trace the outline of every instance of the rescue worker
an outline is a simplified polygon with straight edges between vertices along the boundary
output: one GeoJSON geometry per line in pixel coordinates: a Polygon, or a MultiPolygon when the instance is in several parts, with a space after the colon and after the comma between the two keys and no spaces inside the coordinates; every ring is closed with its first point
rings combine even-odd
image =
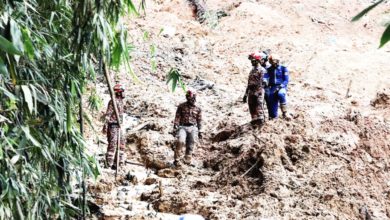
{"type": "Polygon", "coordinates": [[[200,108],[195,105],[196,99],[196,94],[189,90],[188,90],[186,94],[186,99],[187,101],[179,105],[176,112],[174,123],[174,130],[176,134],[177,140],[176,146],[174,154],[174,166],[180,167],[184,161],[184,164],[191,165],[192,154],[194,146],[198,141],[198,138],[202,139],[202,132],[201,134],[202,124],[202,113],[200,108]],[[185,145],[185,156],[183,161],[182,152],[185,145]]]}
{"type": "MultiPolygon", "coordinates": [[[[116,170],[116,151],[118,143],[118,137],[120,129],[116,115],[114,109],[113,101],[111,99],[108,104],[107,111],[105,115],[105,123],[103,127],[103,133],[107,133],[107,137],[108,145],[106,155],[106,166],[116,170]]],[[[114,88],[115,98],[119,116],[120,117],[119,121],[122,125],[123,120],[124,102],[123,103],[124,95],[124,87],[118,83],[114,88]]],[[[122,150],[124,149],[124,139],[122,133],[120,136],[120,161],[118,162],[123,163],[124,158],[122,150]]]]}
{"type": "Polygon", "coordinates": [[[288,69],[284,66],[280,65],[280,58],[277,54],[272,54],[269,58],[271,66],[267,69],[267,73],[264,77],[264,82],[266,86],[265,93],[265,98],[267,106],[270,119],[274,119],[278,117],[278,106],[280,102],[280,107],[282,112],[283,118],[288,119],[287,110],[287,88],[289,81],[289,74],[288,69]]]}
{"type": "Polygon", "coordinates": [[[248,78],[248,82],[245,94],[243,98],[244,103],[248,102],[250,114],[252,119],[251,124],[254,125],[262,125],[264,122],[264,115],[263,102],[264,96],[263,81],[263,77],[266,73],[266,69],[263,67],[266,55],[263,53],[256,52],[251,54],[250,54],[248,58],[251,62],[252,66],[252,70],[251,70],[248,78]]]}
{"type": "Polygon", "coordinates": [[[272,65],[269,63],[269,59],[271,52],[271,50],[269,49],[265,49],[267,50],[263,50],[264,57],[263,60],[264,60],[261,65],[266,69],[267,69],[272,65]]]}

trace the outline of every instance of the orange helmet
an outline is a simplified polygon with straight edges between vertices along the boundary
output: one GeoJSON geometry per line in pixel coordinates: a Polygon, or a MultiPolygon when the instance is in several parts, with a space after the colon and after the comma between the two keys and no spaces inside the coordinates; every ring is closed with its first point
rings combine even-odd
{"type": "Polygon", "coordinates": [[[280,61],[281,59],[281,57],[277,54],[273,54],[269,56],[269,59],[273,61],[280,61]]]}

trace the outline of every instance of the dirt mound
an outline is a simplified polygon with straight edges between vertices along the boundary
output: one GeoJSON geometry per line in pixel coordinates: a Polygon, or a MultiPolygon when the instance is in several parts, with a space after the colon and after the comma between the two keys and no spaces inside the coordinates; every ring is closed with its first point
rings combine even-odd
{"type": "MultiPolygon", "coordinates": [[[[207,0],[207,8],[213,11],[225,11],[227,16],[201,24],[193,18],[189,5],[180,0],[164,1],[147,1],[147,15],[129,22],[131,42],[135,47],[132,57],[134,61],[134,70],[144,83],[140,84],[133,83],[123,68],[119,76],[127,87],[127,114],[132,123],[127,132],[128,142],[125,151],[132,162],[146,164],[146,168],[127,163],[120,172],[120,181],[113,181],[113,170],[103,170],[105,182],[98,181],[96,189],[90,189],[105,216],[129,216],[133,219],[173,219],[178,216],[166,216],[170,213],[178,214],[189,213],[199,214],[208,219],[366,219],[390,219],[389,144],[390,135],[388,92],[381,93],[371,100],[380,89],[390,87],[389,68],[389,52],[385,49],[377,50],[377,40],[384,29],[376,24],[380,19],[379,13],[372,13],[360,23],[350,24],[350,18],[364,7],[369,1],[283,1],[242,1],[232,4],[217,0],[207,0]],[[289,110],[293,117],[291,121],[277,120],[269,121],[259,129],[252,128],[248,123],[250,119],[247,105],[241,102],[250,68],[246,55],[254,50],[268,48],[282,55],[283,62],[290,70],[291,82],[288,89],[289,110]],[[194,165],[181,170],[172,169],[174,137],[170,134],[176,107],[185,100],[184,93],[179,89],[172,94],[165,81],[166,73],[173,67],[179,69],[187,86],[197,92],[197,103],[202,109],[204,138],[194,150],[194,165]],[[125,180],[128,173],[138,181],[125,180]],[[138,131],[131,131],[145,123],[138,131]]],[[[108,94],[103,87],[98,90],[108,98],[108,94]]],[[[101,148],[97,155],[103,155],[105,149],[101,148]]]]}
{"type": "MultiPolygon", "coordinates": [[[[158,170],[168,168],[173,166],[172,162],[173,160],[173,148],[175,143],[174,138],[170,135],[161,135],[160,131],[150,130],[147,130],[135,133],[128,136],[128,143],[134,143],[137,147],[143,163],[148,168],[154,169],[158,171],[158,170]]],[[[157,126],[155,124],[154,128],[157,126]]]]}
{"type": "Polygon", "coordinates": [[[388,91],[385,91],[377,93],[376,97],[371,103],[372,106],[378,108],[385,108],[390,106],[390,92],[388,91]]]}

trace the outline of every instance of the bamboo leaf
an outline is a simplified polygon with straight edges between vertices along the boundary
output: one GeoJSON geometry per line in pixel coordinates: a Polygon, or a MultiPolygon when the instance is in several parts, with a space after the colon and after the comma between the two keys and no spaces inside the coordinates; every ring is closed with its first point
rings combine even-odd
{"type": "Polygon", "coordinates": [[[1,85],[0,87],[0,90],[4,92],[4,94],[10,98],[11,100],[15,100],[17,98],[5,88],[4,89],[1,85]]]}
{"type": "Polygon", "coordinates": [[[352,22],[354,22],[360,19],[361,18],[371,10],[384,1],[385,0],[381,0],[373,4],[366,8],[358,14],[352,18],[352,22]]]}
{"type": "Polygon", "coordinates": [[[172,86],[172,90],[174,93],[177,85],[178,80],[176,78],[174,81],[173,79],[172,86]]]}
{"type": "Polygon", "coordinates": [[[23,53],[15,47],[12,43],[2,36],[0,34],[0,50],[1,50],[9,54],[14,55],[22,55],[23,53]]]}
{"type": "Polygon", "coordinates": [[[30,87],[32,91],[32,96],[34,101],[33,106],[35,106],[34,109],[34,113],[37,114],[37,94],[36,90],[37,91],[35,87],[34,86],[30,84],[30,87]]]}
{"type": "Polygon", "coordinates": [[[179,71],[175,68],[171,68],[167,76],[167,84],[169,84],[172,80],[172,92],[175,92],[178,82],[179,84],[184,91],[186,91],[184,82],[181,80],[181,76],[179,71]]]}
{"type": "Polygon", "coordinates": [[[4,76],[8,75],[8,70],[2,58],[0,56],[0,73],[4,75],[4,76]]]}
{"type": "Polygon", "coordinates": [[[23,131],[26,137],[26,138],[32,142],[34,146],[40,147],[42,145],[31,135],[29,127],[23,126],[21,126],[21,128],[23,131]]]}
{"type": "Polygon", "coordinates": [[[69,102],[66,109],[66,128],[68,133],[72,132],[71,131],[72,125],[72,117],[71,106],[69,102]]]}
{"type": "Polygon", "coordinates": [[[14,156],[13,156],[10,161],[12,165],[16,164],[20,157],[18,154],[14,156]]]}
{"type": "MultiPolygon", "coordinates": [[[[1,145],[0,148],[0,160],[3,160],[3,145],[1,145]]],[[[0,129],[2,129],[1,127],[0,129]]],[[[1,219],[1,218],[0,217],[0,219],[1,219]]]]}
{"type": "Polygon", "coordinates": [[[161,28],[159,31],[157,36],[160,36],[161,34],[162,32],[163,34],[164,28],[161,28]]]}
{"type": "Polygon", "coordinates": [[[133,0],[128,0],[126,1],[130,14],[131,12],[137,15],[138,16],[139,14],[137,10],[132,1],[133,0]]]}
{"type": "Polygon", "coordinates": [[[30,113],[32,113],[34,109],[33,100],[30,89],[29,88],[27,85],[21,85],[22,90],[24,94],[24,99],[27,104],[28,108],[30,113]]]}
{"type": "Polygon", "coordinates": [[[35,50],[30,37],[29,32],[27,29],[23,29],[22,34],[24,43],[24,47],[28,57],[31,59],[33,59],[34,58],[35,50]]]}
{"type": "Polygon", "coordinates": [[[20,204],[20,200],[18,198],[16,202],[19,218],[20,220],[24,220],[25,218],[20,204]]]}
{"type": "Polygon", "coordinates": [[[21,32],[19,27],[17,23],[12,19],[10,21],[10,28],[12,39],[13,44],[19,51],[24,52],[24,44],[22,38],[22,32],[21,32]]]}
{"type": "Polygon", "coordinates": [[[380,41],[380,45],[379,48],[383,47],[390,39],[390,24],[388,24],[382,36],[380,41]]]}

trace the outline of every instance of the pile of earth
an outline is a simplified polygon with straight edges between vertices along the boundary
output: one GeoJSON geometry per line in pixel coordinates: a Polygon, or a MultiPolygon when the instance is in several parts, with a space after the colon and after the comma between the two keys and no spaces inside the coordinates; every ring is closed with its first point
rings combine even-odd
{"type": "MultiPolygon", "coordinates": [[[[286,219],[390,219],[389,145],[390,129],[389,93],[383,88],[390,88],[390,73],[388,46],[377,51],[377,40],[384,29],[377,24],[382,15],[374,11],[360,23],[352,25],[349,19],[371,1],[277,1],[269,0],[261,1],[243,0],[240,4],[214,0],[206,1],[209,11],[226,11],[227,16],[201,24],[194,19],[186,1],[177,0],[147,1],[147,14],[138,18],[129,18],[128,24],[133,50],[133,70],[143,83],[134,83],[124,67],[116,76],[126,87],[126,116],[125,121],[127,144],[125,151],[129,161],[119,169],[117,180],[112,170],[103,168],[101,177],[88,183],[90,202],[96,204],[102,219],[173,219],[184,213],[199,214],[209,219],[259,219],[263,218],[286,219]],[[266,122],[263,127],[256,129],[247,124],[250,119],[247,105],[241,102],[250,68],[247,56],[252,50],[269,48],[283,57],[283,62],[290,70],[291,81],[288,92],[289,110],[293,120],[287,121],[280,119],[266,122]],[[173,67],[178,68],[187,87],[197,92],[198,104],[203,110],[205,138],[198,145],[194,153],[194,165],[179,170],[172,168],[174,140],[172,134],[173,120],[178,104],[184,101],[184,93],[179,88],[173,93],[166,84],[166,74],[173,67]]],[[[106,146],[103,135],[87,129],[87,137],[91,155],[103,161],[106,146]]],[[[109,95],[103,79],[96,89],[107,105],[109,95]]],[[[102,120],[91,120],[98,131],[102,126],[102,120]]],[[[91,113],[93,118],[101,118],[102,112],[91,113]]]]}

